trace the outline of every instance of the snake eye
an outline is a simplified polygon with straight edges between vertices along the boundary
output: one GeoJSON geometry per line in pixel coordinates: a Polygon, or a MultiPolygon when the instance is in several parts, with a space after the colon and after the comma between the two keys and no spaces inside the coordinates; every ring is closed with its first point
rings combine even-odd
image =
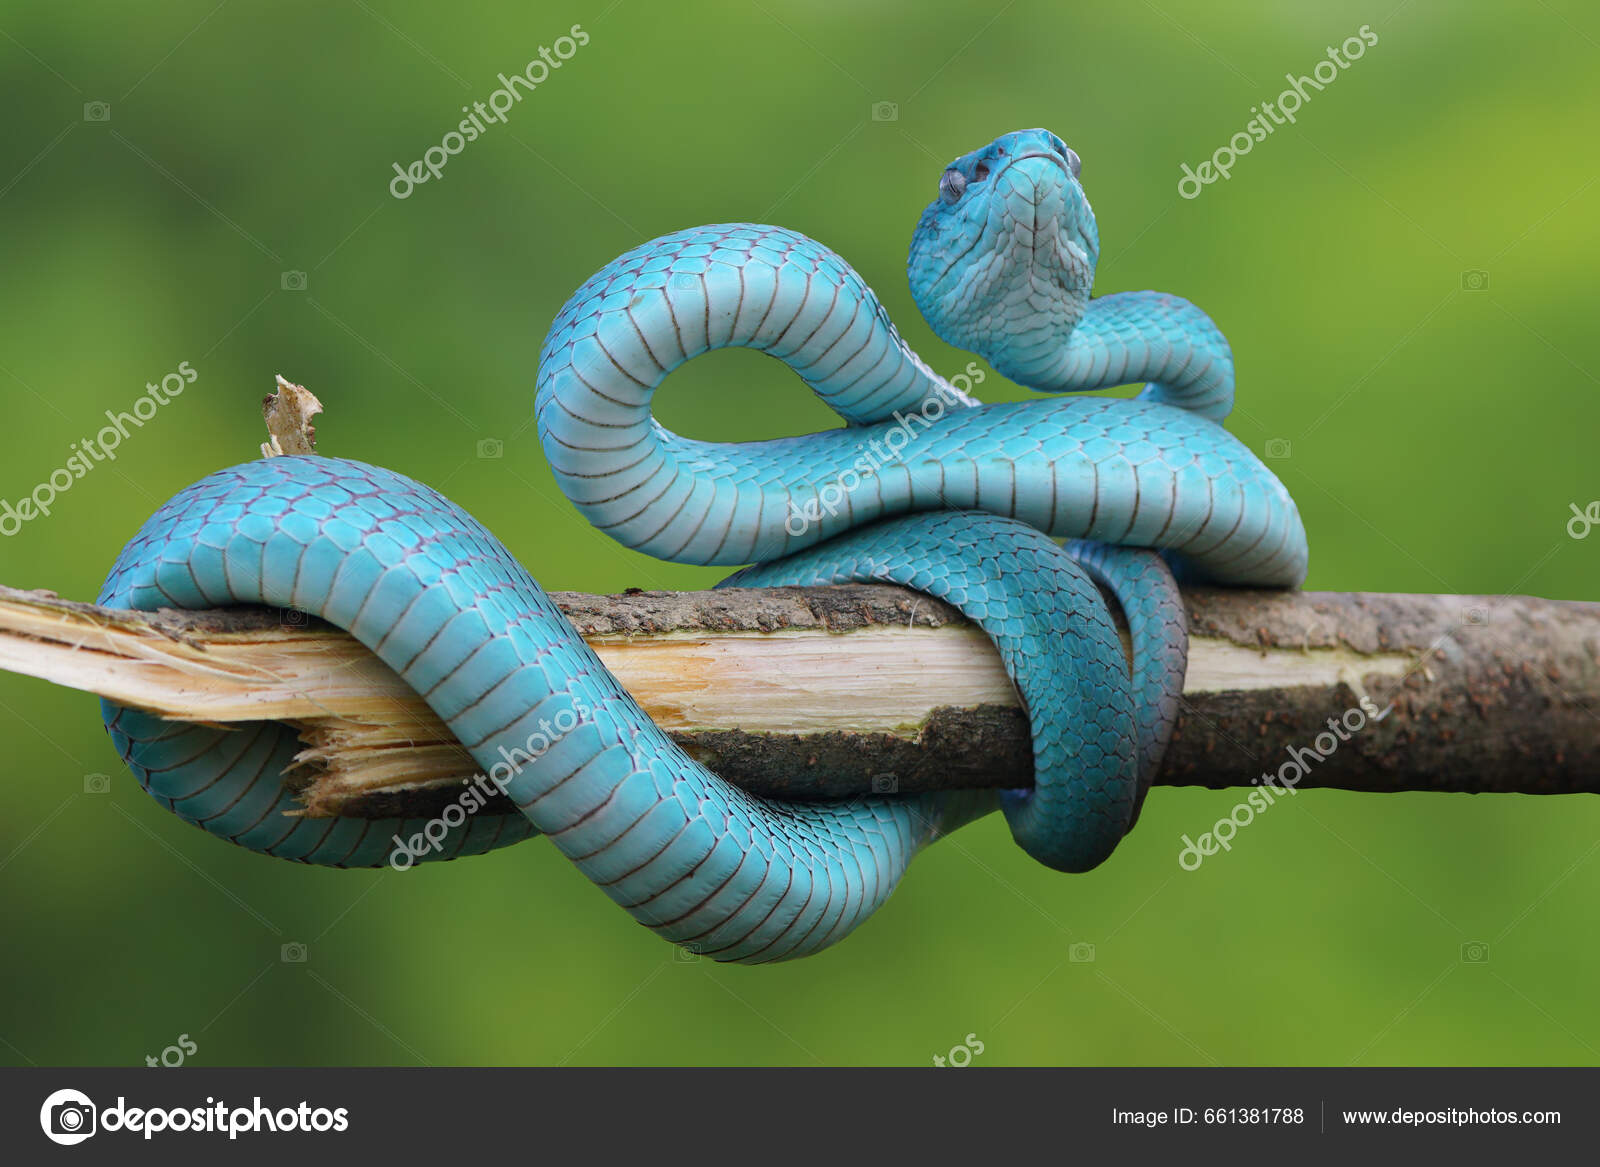
{"type": "Polygon", "coordinates": [[[942,201],[948,204],[953,204],[959,200],[967,185],[966,180],[960,172],[954,169],[948,169],[943,174],[939,183],[939,195],[942,201]]]}
{"type": "Polygon", "coordinates": [[[1075,178],[1081,178],[1081,158],[1069,147],[1057,140],[1055,146],[1057,152],[1067,164],[1075,178]]]}
{"type": "Polygon", "coordinates": [[[974,169],[974,181],[982,181],[989,176],[990,170],[986,164],[979,162],[974,169]]]}

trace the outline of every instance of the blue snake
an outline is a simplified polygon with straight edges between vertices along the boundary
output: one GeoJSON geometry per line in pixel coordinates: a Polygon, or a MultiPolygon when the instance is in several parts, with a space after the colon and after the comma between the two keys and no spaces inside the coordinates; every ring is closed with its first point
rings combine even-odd
{"type": "MultiPolygon", "coordinates": [[[[672,233],[627,252],[586,281],[561,310],[542,347],[537,388],[537,429],[560,486],[591,523],[627,545],[679,563],[751,564],[725,583],[761,587],[857,581],[895,582],[953,603],[991,637],[1031,719],[1035,776],[1015,790],[890,794],[841,803],[765,801],[725,782],[686,755],[623,690],[531,576],[482,525],[436,492],[391,470],[325,456],[276,457],[220,470],[181,492],[149,519],[116,560],[98,602],[138,610],[260,604],[307,611],[349,631],[421,694],[518,811],[465,815],[435,858],[477,854],[541,832],[632,917],[667,939],[723,961],[764,962],[811,954],[842,938],[884,901],[920,847],[999,807],[1019,844],[1049,867],[1081,872],[1104,860],[1131,825],[1175,720],[1188,640],[1171,566],[1217,583],[1296,587],[1306,573],[1306,536],[1288,492],[1252,453],[1218,424],[1231,408],[1234,366],[1226,340],[1187,300],[1150,292],[1089,296],[1100,244],[1074,152],[1047,130],[1011,132],[950,164],[914,233],[907,270],[916,303],[937,333],[1028,388],[1063,393],[1147,381],[1137,399],[1060,397],[985,406],[929,369],[906,345],[861,277],[824,245],[781,227],[728,223],[672,233]],[[651,396],[669,372],[700,353],[728,346],[752,347],[785,361],[847,424],[803,437],[729,444],[687,440],[654,421],[651,396]],[[1131,668],[1098,583],[1112,592],[1130,624],[1131,668]]],[[[106,701],[103,716],[117,749],[147,791],[184,819],[230,841],[276,857],[335,866],[381,866],[428,822],[298,817],[294,790],[282,779],[301,747],[292,728],[269,722],[232,730],[168,720],[106,701]]]]}

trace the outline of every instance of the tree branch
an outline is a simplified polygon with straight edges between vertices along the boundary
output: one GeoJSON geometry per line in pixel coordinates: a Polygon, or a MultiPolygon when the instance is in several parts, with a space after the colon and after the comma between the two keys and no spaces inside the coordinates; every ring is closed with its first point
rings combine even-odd
{"type": "MultiPolygon", "coordinates": [[[[1248,786],[1300,754],[1302,788],[1548,793],[1600,792],[1600,605],[1528,598],[1198,590],[1187,592],[1192,642],[1184,712],[1157,782],[1168,785],[1248,786]],[[1350,733],[1354,713],[1336,738],[1330,726],[1364,699],[1383,714],[1350,733]]],[[[1033,781],[1027,722],[991,644],[979,630],[941,602],[895,586],[853,586],[597,596],[555,592],[557,604],[649,714],[691,754],[726,778],[758,794],[795,798],[842,797],[868,792],[1027,786],[1033,781]]],[[[311,816],[436,814],[478,770],[436,717],[390,670],[347,634],[301,615],[262,609],[146,614],[112,611],[0,587],[0,666],[172,717],[221,724],[277,719],[296,726],[307,746],[293,780],[311,816]]]]}

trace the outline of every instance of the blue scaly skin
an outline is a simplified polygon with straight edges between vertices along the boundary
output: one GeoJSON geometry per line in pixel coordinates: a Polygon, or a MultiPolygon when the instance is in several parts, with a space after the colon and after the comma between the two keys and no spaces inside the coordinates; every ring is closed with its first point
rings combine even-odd
{"type": "Polygon", "coordinates": [[[1100,246],[1097,227],[1081,183],[1081,163],[1076,153],[1048,130],[1013,132],[953,162],[940,179],[939,197],[924,211],[913,238],[908,270],[913,296],[927,320],[947,343],[982,354],[1002,375],[1035,390],[1076,392],[1146,381],[1141,399],[1179,406],[1220,423],[1232,409],[1234,379],[1231,350],[1213,322],[1190,302],[1165,293],[1131,292],[1089,299],[1100,246]]]}
{"type": "MultiPolygon", "coordinates": [[[[675,232],[627,253],[588,280],[561,311],[543,346],[537,396],[538,429],[560,485],[591,522],[628,545],[677,562],[756,564],[726,582],[767,586],[870,580],[898,582],[950,601],[990,634],[1025,703],[1034,737],[1035,785],[1025,790],[872,797],[845,805],[773,802],[744,794],[687,757],[626,694],[524,568],[479,523],[437,493],[395,472],[334,458],[288,456],[210,474],[163,506],[122,552],[99,598],[109,606],[203,608],[253,602],[301,609],[347,629],[418,691],[517,806],[516,814],[474,814],[437,857],[453,859],[544,833],[617,903],[657,934],[722,960],[761,962],[810,954],[840,939],[884,901],[918,848],[998,806],[1028,853],[1061,870],[1085,870],[1106,858],[1132,822],[1174,721],[1186,650],[1182,605],[1159,549],[1218,582],[1294,587],[1305,575],[1305,534],[1288,493],[1251,453],[1216,424],[1232,402],[1232,359],[1217,329],[1188,302],[1147,292],[1088,298],[1098,241],[1074,154],[1051,133],[1013,133],[951,164],[913,239],[909,269],[915,299],[936,330],[1031,388],[1068,392],[1145,379],[1140,400],[1067,399],[984,406],[939,378],[904,344],[860,276],[820,243],[779,228],[735,223],[675,232]],[[668,372],[696,354],[729,345],[753,347],[784,359],[849,425],[841,430],[776,441],[720,444],[681,439],[653,422],[650,397],[668,372]],[[1097,581],[1117,596],[1133,635],[1131,675],[1097,581]]],[[[278,857],[339,866],[379,866],[425,822],[300,818],[282,777],[300,746],[292,730],[272,722],[232,731],[169,721],[105,702],[112,740],[144,787],[176,813],[220,837],[278,857]]]]}

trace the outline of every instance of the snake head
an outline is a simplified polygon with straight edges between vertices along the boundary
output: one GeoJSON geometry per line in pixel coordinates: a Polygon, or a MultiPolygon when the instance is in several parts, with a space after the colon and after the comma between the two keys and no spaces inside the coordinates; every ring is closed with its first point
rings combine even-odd
{"type": "Polygon", "coordinates": [[[1058,349],[1087,306],[1099,249],[1097,225],[1080,181],[1080,159],[1058,136],[1044,129],[1014,131],[952,162],[940,177],[938,197],[924,210],[913,237],[908,264],[909,281],[917,305],[936,333],[949,343],[984,356],[1000,372],[1026,382],[1018,373],[1038,361],[1042,349],[1058,349]]]}

